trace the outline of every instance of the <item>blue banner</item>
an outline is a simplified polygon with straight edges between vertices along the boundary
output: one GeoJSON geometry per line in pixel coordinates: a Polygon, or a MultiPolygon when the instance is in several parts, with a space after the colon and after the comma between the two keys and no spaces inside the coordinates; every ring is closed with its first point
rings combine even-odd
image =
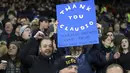
{"type": "Polygon", "coordinates": [[[66,4],[57,5],[56,7],[57,11],[58,28],[58,47],[61,47],[76,46],[91,44],[94,44],[99,43],[98,34],[98,30],[96,26],[96,16],[94,0],[87,0],[89,1],[78,2],[66,4]]]}

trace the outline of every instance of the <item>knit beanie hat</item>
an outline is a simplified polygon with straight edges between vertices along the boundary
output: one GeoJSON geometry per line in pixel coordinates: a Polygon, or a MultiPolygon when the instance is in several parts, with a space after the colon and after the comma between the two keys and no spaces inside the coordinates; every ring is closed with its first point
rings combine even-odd
{"type": "Polygon", "coordinates": [[[69,55],[65,55],[67,56],[62,56],[60,59],[56,60],[55,64],[57,72],[58,72],[63,69],[69,66],[74,65],[78,65],[77,62],[77,60],[73,57],[69,55]]]}
{"type": "Polygon", "coordinates": [[[23,25],[25,26],[22,26],[19,33],[20,33],[20,36],[22,36],[22,34],[25,30],[27,28],[31,28],[27,25],[23,25]]]}

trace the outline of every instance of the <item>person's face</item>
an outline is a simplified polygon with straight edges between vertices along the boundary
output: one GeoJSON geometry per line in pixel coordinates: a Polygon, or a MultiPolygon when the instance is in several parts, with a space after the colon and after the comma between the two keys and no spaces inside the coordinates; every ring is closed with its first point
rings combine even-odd
{"type": "Polygon", "coordinates": [[[121,16],[118,14],[115,16],[118,18],[121,16]]]}
{"type": "Polygon", "coordinates": [[[73,48],[77,51],[82,51],[83,50],[82,46],[77,46],[73,48]]]}
{"type": "Polygon", "coordinates": [[[2,18],[3,21],[5,18],[5,16],[3,14],[1,18],[2,18]]]}
{"type": "Polygon", "coordinates": [[[13,19],[15,16],[11,14],[9,14],[8,17],[8,19],[13,20],[13,19]]]}
{"type": "Polygon", "coordinates": [[[27,25],[27,20],[24,18],[23,17],[20,21],[22,25],[27,25]]]}
{"type": "Polygon", "coordinates": [[[114,26],[115,31],[120,31],[120,27],[119,24],[115,24],[115,28],[114,26]]]}
{"type": "Polygon", "coordinates": [[[15,31],[15,33],[19,33],[21,26],[18,26],[15,31]]]}
{"type": "Polygon", "coordinates": [[[115,18],[114,21],[116,24],[118,21],[118,19],[115,18]]]}
{"type": "Polygon", "coordinates": [[[59,73],[78,73],[78,67],[75,65],[70,65],[72,66],[68,66],[68,67],[61,70],[60,71],[59,73]]]}
{"type": "Polygon", "coordinates": [[[40,27],[44,29],[48,29],[49,27],[49,22],[47,21],[44,21],[40,22],[40,27]]]}
{"type": "Polygon", "coordinates": [[[5,7],[6,6],[4,2],[2,5],[2,7],[5,7]]]}
{"type": "Polygon", "coordinates": [[[113,27],[109,27],[108,31],[109,29],[109,31],[113,31],[113,27]]]}
{"type": "Polygon", "coordinates": [[[22,36],[23,39],[28,40],[31,36],[31,29],[30,28],[26,28],[23,33],[22,36]]]}
{"type": "Polygon", "coordinates": [[[83,52],[83,48],[81,46],[78,46],[74,47],[70,49],[71,53],[71,55],[73,55],[75,57],[79,57],[82,53],[83,52]]]}
{"type": "Polygon", "coordinates": [[[114,38],[114,36],[112,32],[108,32],[107,35],[107,36],[111,38],[112,41],[114,38]]]}
{"type": "Polygon", "coordinates": [[[8,4],[7,2],[5,5],[6,7],[10,5],[8,4]]]}
{"type": "Polygon", "coordinates": [[[53,45],[52,41],[48,39],[45,39],[41,41],[39,53],[40,51],[41,55],[46,56],[50,56],[53,52],[53,45]]]}
{"type": "Polygon", "coordinates": [[[13,24],[12,26],[11,22],[7,22],[5,25],[5,31],[8,32],[12,32],[13,28],[13,24]]]}
{"type": "Polygon", "coordinates": [[[11,44],[9,45],[8,54],[12,56],[16,56],[18,49],[18,48],[15,44],[11,44]]]}
{"type": "Polygon", "coordinates": [[[122,29],[126,29],[127,28],[127,24],[126,23],[122,23],[121,26],[122,29]]]}
{"type": "Polygon", "coordinates": [[[111,43],[111,39],[112,38],[108,37],[103,41],[102,42],[105,47],[109,47],[111,43]]]}
{"type": "Polygon", "coordinates": [[[128,49],[129,47],[129,43],[127,39],[123,39],[121,42],[121,47],[124,49],[128,49]]]}
{"type": "Polygon", "coordinates": [[[115,68],[111,68],[106,71],[106,73],[123,73],[123,70],[119,67],[113,67],[115,68]]]}

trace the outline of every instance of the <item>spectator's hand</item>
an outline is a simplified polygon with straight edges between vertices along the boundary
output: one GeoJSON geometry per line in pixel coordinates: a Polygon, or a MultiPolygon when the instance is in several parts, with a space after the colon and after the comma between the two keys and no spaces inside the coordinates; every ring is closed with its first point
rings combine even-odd
{"type": "Polygon", "coordinates": [[[110,57],[110,53],[106,53],[106,60],[108,61],[110,57]]]}
{"type": "Polygon", "coordinates": [[[14,16],[13,21],[17,21],[17,18],[15,17],[14,16]]]}
{"type": "Polygon", "coordinates": [[[118,52],[117,51],[114,55],[114,59],[118,59],[120,57],[120,53],[118,52]]]}
{"type": "Polygon", "coordinates": [[[38,31],[34,36],[35,39],[41,39],[45,36],[43,32],[42,31],[38,31]]]}
{"type": "Polygon", "coordinates": [[[57,19],[54,25],[54,33],[57,33],[58,21],[57,19]]]}
{"type": "Polygon", "coordinates": [[[102,25],[98,23],[97,24],[97,28],[100,29],[102,28],[102,25]]]}
{"type": "Polygon", "coordinates": [[[0,63],[0,70],[5,70],[7,65],[8,64],[0,63]]]}
{"type": "Polygon", "coordinates": [[[55,25],[58,26],[58,20],[56,20],[55,25]]]}
{"type": "Polygon", "coordinates": [[[112,42],[111,41],[110,47],[114,47],[114,43],[112,42]]]}

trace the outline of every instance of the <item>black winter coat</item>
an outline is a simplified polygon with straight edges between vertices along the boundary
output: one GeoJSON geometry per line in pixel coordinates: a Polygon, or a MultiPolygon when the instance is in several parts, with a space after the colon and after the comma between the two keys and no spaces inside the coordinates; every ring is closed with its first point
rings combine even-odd
{"type": "MultiPolygon", "coordinates": [[[[37,55],[30,55],[29,53],[31,49],[30,47],[36,44],[33,42],[35,42],[37,41],[33,38],[32,38],[26,43],[26,47],[25,47],[22,49],[21,50],[19,56],[24,65],[29,68],[29,73],[56,73],[54,65],[55,60],[61,56],[62,56],[62,55],[58,53],[59,52],[53,54],[49,57],[46,57],[41,55],[35,56],[37,55]]],[[[35,51],[37,50],[32,50],[35,51]]]]}

